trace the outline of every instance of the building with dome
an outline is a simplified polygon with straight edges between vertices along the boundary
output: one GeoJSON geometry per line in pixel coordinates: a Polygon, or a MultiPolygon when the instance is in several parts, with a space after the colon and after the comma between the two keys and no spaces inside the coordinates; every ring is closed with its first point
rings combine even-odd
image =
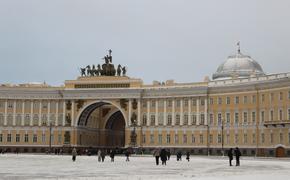
{"type": "Polygon", "coordinates": [[[115,67],[112,61],[111,50],[105,58],[105,64],[81,67],[81,76],[74,80],[66,80],[64,86],[54,87],[44,84],[30,83],[17,85],[5,84],[0,85],[0,150],[10,152],[29,152],[68,151],[74,146],[80,151],[87,149],[95,150],[101,148],[105,149],[134,147],[136,150],[148,153],[158,146],[170,149],[173,153],[179,150],[189,151],[193,154],[223,154],[225,149],[239,147],[244,155],[271,156],[283,157],[290,155],[290,73],[266,74],[258,63],[249,56],[243,55],[239,48],[237,54],[229,57],[221,64],[213,75],[212,80],[190,83],[179,83],[169,80],[163,83],[155,82],[149,85],[143,83],[141,79],[126,76],[126,68],[120,65],[115,67]]]}

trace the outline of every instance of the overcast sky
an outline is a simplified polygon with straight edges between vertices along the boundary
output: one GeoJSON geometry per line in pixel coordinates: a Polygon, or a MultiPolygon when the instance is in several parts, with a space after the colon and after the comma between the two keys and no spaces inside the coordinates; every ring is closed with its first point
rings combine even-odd
{"type": "Polygon", "coordinates": [[[242,53],[247,54],[260,63],[263,69],[267,73],[290,72],[290,0],[202,0],[198,1],[192,0],[96,0],[51,0],[47,1],[37,0],[0,0],[0,83],[46,82],[53,85],[61,85],[65,80],[76,79],[79,74],[78,69],[87,65],[103,63],[102,57],[107,54],[107,50],[111,48],[113,52],[113,63],[128,66],[128,76],[142,79],[147,84],[155,80],[162,81],[173,79],[178,82],[192,82],[203,81],[204,76],[211,76],[222,62],[230,55],[236,52],[236,43],[240,40],[242,53]]]}

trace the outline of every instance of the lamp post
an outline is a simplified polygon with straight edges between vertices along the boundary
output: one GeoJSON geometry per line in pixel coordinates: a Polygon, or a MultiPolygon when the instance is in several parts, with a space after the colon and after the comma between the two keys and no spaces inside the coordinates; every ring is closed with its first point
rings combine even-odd
{"type": "Polygon", "coordinates": [[[136,145],[136,136],[137,138],[136,129],[136,121],[134,118],[132,122],[133,129],[131,133],[131,144],[134,148],[136,145]]]}
{"type": "Polygon", "coordinates": [[[224,156],[224,119],[221,119],[221,128],[222,130],[221,134],[222,132],[221,136],[222,150],[222,156],[224,156]]]}
{"type": "Polygon", "coordinates": [[[51,150],[51,146],[52,142],[50,141],[52,141],[51,137],[52,133],[52,124],[50,121],[49,128],[49,155],[52,151],[51,150]]]}

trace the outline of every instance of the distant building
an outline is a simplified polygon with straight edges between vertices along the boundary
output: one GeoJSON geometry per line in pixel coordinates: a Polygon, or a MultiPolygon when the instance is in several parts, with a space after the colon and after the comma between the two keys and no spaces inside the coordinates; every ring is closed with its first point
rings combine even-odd
{"type": "Polygon", "coordinates": [[[265,74],[259,64],[249,56],[244,55],[238,50],[237,54],[229,57],[225,62],[218,67],[211,80],[207,77],[204,82],[188,83],[176,83],[172,80],[165,82],[155,82],[151,85],[144,85],[141,79],[126,77],[126,69],[121,66],[115,67],[112,62],[111,50],[105,58],[106,62],[102,65],[81,69],[82,75],[75,80],[66,80],[64,86],[58,87],[52,87],[45,84],[0,85],[0,149],[12,152],[16,150],[20,152],[43,152],[61,148],[67,150],[74,146],[80,149],[95,148],[136,147],[148,152],[156,147],[163,147],[174,150],[180,149],[191,150],[193,154],[222,154],[223,150],[232,147],[240,147],[244,155],[275,156],[290,156],[290,73],[265,74]]]}

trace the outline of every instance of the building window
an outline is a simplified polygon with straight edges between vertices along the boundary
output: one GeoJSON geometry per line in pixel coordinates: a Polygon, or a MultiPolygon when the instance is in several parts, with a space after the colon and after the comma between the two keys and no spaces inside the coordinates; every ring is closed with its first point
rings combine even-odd
{"type": "Polygon", "coordinates": [[[24,138],[24,142],[29,142],[29,135],[27,134],[25,134],[24,138]]]}
{"type": "Polygon", "coordinates": [[[290,120],[290,109],[288,109],[288,120],[290,120]]]}
{"type": "Polygon", "coordinates": [[[261,122],[264,123],[265,119],[265,112],[263,111],[261,111],[261,122]]]}
{"type": "Polygon", "coordinates": [[[283,120],[283,112],[281,108],[279,111],[279,120],[283,120]]]}
{"type": "Polygon", "coordinates": [[[244,124],[247,124],[248,122],[248,113],[246,112],[244,112],[244,124]]]}
{"type": "Polygon", "coordinates": [[[200,143],[203,144],[203,136],[204,135],[200,134],[200,143]]]}
{"type": "Polygon", "coordinates": [[[163,122],[164,118],[163,113],[159,113],[158,116],[158,125],[163,125],[163,122]]]}
{"type": "Polygon", "coordinates": [[[22,118],[21,114],[17,114],[16,119],[16,126],[21,126],[22,124],[22,118]]]}
{"type": "Polygon", "coordinates": [[[183,124],[186,125],[188,124],[188,114],[184,114],[184,119],[182,120],[184,120],[183,124]]]}
{"type": "Polygon", "coordinates": [[[12,101],[8,101],[8,109],[13,109],[13,102],[12,101]]]}
{"type": "Polygon", "coordinates": [[[172,100],[168,100],[167,102],[167,106],[170,107],[172,107],[172,100]]]}
{"type": "MultiPolygon", "coordinates": [[[[288,134],[288,142],[290,145],[290,131],[288,134]]],[[[0,134],[0,139],[1,137],[0,141],[1,139],[2,140],[1,136],[3,134],[0,134]]],[[[2,141],[1,141],[1,142],[2,142],[2,141]]]]}
{"type": "Polygon", "coordinates": [[[213,122],[214,116],[211,112],[210,117],[209,121],[210,119],[209,124],[212,125],[213,125],[213,122]]]}
{"type": "Polygon", "coordinates": [[[270,112],[270,121],[273,121],[274,119],[274,111],[272,109],[270,112]]]}
{"type": "Polygon", "coordinates": [[[237,95],[235,98],[235,104],[239,104],[239,97],[237,95]]]}
{"type": "Polygon", "coordinates": [[[8,134],[7,135],[7,142],[11,142],[12,141],[12,137],[10,133],[8,134]]]}
{"type": "Polygon", "coordinates": [[[176,120],[175,125],[180,125],[180,115],[178,114],[176,114],[176,120]]]}
{"type": "Polygon", "coordinates": [[[230,113],[226,113],[226,123],[229,124],[230,124],[230,113]]]}
{"type": "Polygon", "coordinates": [[[239,123],[239,113],[237,111],[235,114],[235,124],[238,125],[239,123]]]}
{"type": "Polygon", "coordinates": [[[147,115],[145,114],[143,114],[142,124],[145,126],[147,125],[147,115]]]}
{"type": "Polygon", "coordinates": [[[252,112],[252,124],[256,124],[256,112],[252,112]]]}
{"type": "Polygon", "coordinates": [[[146,135],[144,134],[142,134],[142,143],[146,143],[146,135]]]}
{"type": "Polygon", "coordinates": [[[290,91],[288,91],[288,99],[290,99],[290,91]]]}
{"type": "Polygon", "coordinates": [[[37,141],[37,134],[34,134],[33,137],[33,142],[36,143],[37,141]]]}
{"type": "Polygon", "coordinates": [[[270,96],[270,102],[274,102],[274,93],[271,93],[270,96]]]}
{"type": "MultiPolygon", "coordinates": [[[[0,134],[0,142],[3,142],[3,134],[0,134]]],[[[288,134],[290,135],[290,133],[288,134]]],[[[290,136],[289,136],[289,137],[290,137],[290,136]]]]}
{"type": "Polygon", "coordinates": [[[178,144],[179,142],[179,138],[178,134],[175,134],[175,143],[178,144]]]}
{"type": "Polygon", "coordinates": [[[196,121],[197,119],[196,114],[193,114],[192,117],[192,125],[196,125],[196,121]]]}
{"type": "Polygon", "coordinates": [[[24,121],[25,119],[24,124],[25,126],[29,126],[30,124],[30,114],[26,114],[25,117],[24,121]]]}
{"type": "Polygon", "coordinates": [[[265,100],[265,94],[262,94],[261,97],[261,101],[264,102],[265,100]]]}
{"type": "Polygon", "coordinates": [[[218,113],[218,124],[219,126],[222,125],[222,117],[221,113],[218,113]]]}
{"type": "Polygon", "coordinates": [[[202,113],[200,116],[200,125],[204,125],[205,123],[205,115],[202,113]]]}
{"type": "Polygon", "coordinates": [[[0,114],[0,126],[3,126],[4,124],[4,115],[2,114],[0,114]]]}
{"type": "MultiPolygon", "coordinates": [[[[195,143],[195,138],[194,134],[192,134],[191,139],[192,141],[190,142],[195,143]]],[[[290,134],[290,133],[289,132],[289,134],[290,134]]],[[[290,136],[289,135],[289,137],[290,137],[290,136]]],[[[289,139],[289,141],[290,141],[290,140],[289,139]]]]}
{"type": "Polygon", "coordinates": [[[154,107],[155,109],[156,103],[153,99],[151,102],[151,106],[153,109],[154,107]]]}
{"type": "Polygon", "coordinates": [[[244,104],[247,104],[248,102],[248,97],[246,96],[244,96],[243,100],[244,104]]]}
{"type": "Polygon", "coordinates": [[[166,139],[166,143],[169,144],[170,144],[170,137],[171,139],[170,134],[167,134],[166,139]]]}
{"type": "Polygon", "coordinates": [[[213,98],[210,98],[210,104],[212,105],[214,102],[213,98]]]}
{"type": "Polygon", "coordinates": [[[211,133],[209,136],[209,143],[213,143],[213,135],[211,133]]]}
{"type": "Polygon", "coordinates": [[[58,137],[58,143],[61,144],[62,142],[62,136],[61,132],[59,132],[58,137]]]}
{"type": "Polygon", "coordinates": [[[185,99],[184,102],[184,106],[187,107],[188,107],[188,99],[185,99]]]}
{"type": "Polygon", "coordinates": [[[283,100],[283,92],[280,92],[279,95],[279,100],[283,100]]]}
{"type": "Polygon", "coordinates": [[[151,119],[150,123],[152,127],[153,126],[155,125],[155,115],[151,115],[150,121],[151,119]]]}
{"type": "Polygon", "coordinates": [[[33,125],[36,126],[38,125],[39,118],[38,114],[34,114],[33,117],[33,125]]]}
{"type": "Polygon", "coordinates": [[[203,106],[204,106],[205,102],[205,100],[203,99],[200,100],[200,105],[203,106]]]}
{"type": "Polygon", "coordinates": [[[150,143],[153,144],[154,142],[154,135],[152,134],[150,134],[150,143]]]}
{"type": "Polygon", "coordinates": [[[226,104],[230,104],[230,97],[226,97],[226,104]]]}
{"type": "Polygon", "coordinates": [[[181,101],[179,100],[176,101],[176,106],[179,107],[180,107],[181,103],[181,101]]]}
{"type": "Polygon", "coordinates": [[[220,97],[218,97],[218,104],[221,105],[222,103],[222,98],[220,97]]]}
{"type": "Polygon", "coordinates": [[[143,103],[142,101],[142,106],[143,108],[147,108],[147,102],[145,100],[143,103]]]}
{"type": "Polygon", "coordinates": [[[197,102],[197,100],[195,99],[192,100],[192,105],[195,106],[196,106],[197,102]]]}
{"type": "Polygon", "coordinates": [[[167,119],[167,125],[172,125],[172,115],[170,114],[168,114],[167,119]]]}
{"type": "Polygon", "coordinates": [[[187,135],[185,134],[183,134],[183,144],[187,144],[187,135]]]}
{"type": "Polygon", "coordinates": [[[261,143],[263,144],[265,141],[265,134],[263,132],[261,135],[261,143]]]}
{"type": "Polygon", "coordinates": [[[158,143],[161,144],[162,144],[162,134],[159,134],[158,137],[158,143]]]}
{"type": "Polygon", "coordinates": [[[20,134],[16,134],[16,142],[20,142],[20,134]]]}
{"type": "Polygon", "coordinates": [[[256,142],[256,134],[254,132],[252,135],[252,140],[253,142],[251,143],[255,144],[256,142]]]}
{"type": "Polygon", "coordinates": [[[235,144],[238,144],[239,143],[238,134],[235,134],[235,144]]]}
{"type": "Polygon", "coordinates": [[[218,134],[218,143],[222,143],[222,138],[221,134],[218,134]]]}
{"type": "Polygon", "coordinates": [[[281,144],[283,144],[283,133],[280,133],[279,137],[280,143],[281,144]]]}
{"type": "Polygon", "coordinates": [[[247,144],[247,134],[245,132],[244,137],[244,144],[247,144]]]}
{"type": "Polygon", "coordinates": [[[42,143],[45,143],[46,141],[46,137],[44,133],[42,135],[42,143]]]}
{"type": "Polygon", "coordinates": [[[274,140],[273,137],[273,133],[271,131],[270,138],[270,142],[272,145],[274,140]]]}
{"type": "Polygon", "coordinates": [[[252,98],[252,103],[256,103],[256,95],[253,95],[252,98]]]}

